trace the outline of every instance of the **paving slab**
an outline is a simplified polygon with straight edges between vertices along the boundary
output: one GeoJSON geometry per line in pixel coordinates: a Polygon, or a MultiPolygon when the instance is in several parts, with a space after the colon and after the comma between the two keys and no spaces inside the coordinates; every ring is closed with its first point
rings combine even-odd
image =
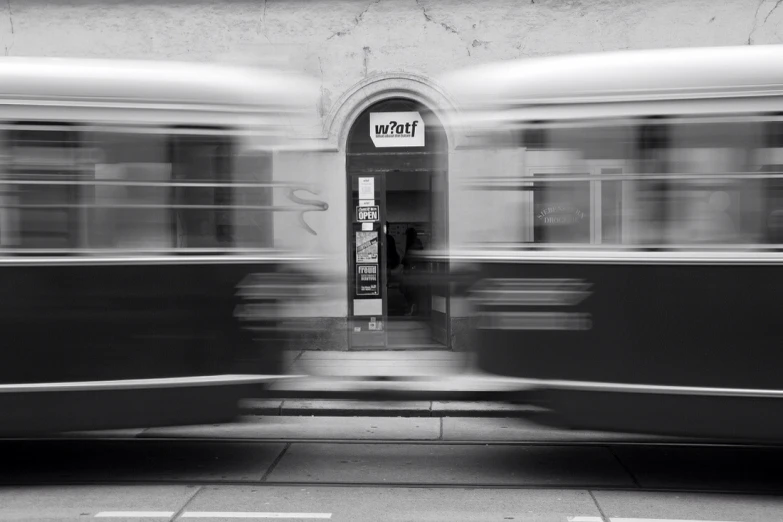
{"type": "Polygon", "coordinates": [[[459,441],[464,440],[479,440],[512,442],[523,441],[665,441],[672,439],[642,435],[571,430],[564,430],[540,425],[524,419],[514,418],[475,418],[443,417],[443,440],[459,441]]]}
{"type": "Polygon", "coordinates": [[[509,522],[567,522],[569,515],[598,516],[599,512],[587,491],[571,490],[505,490],[450,488],[429,489],[425,488],[372,488],[350,487],[331,488],[315,487],[294,487],[259,488],[218,486],[205,488],[188,506],[187,512],[222,512],[245,511],[285,513],[330,513],[332,522],[380,522],[395,521],[462,522],[509,522]]]}
{"type": "Polygon", "coordinates": [[[783,519],[783,497],[759,495],[670,493],[593,491],[593,495],[604,514],[612,520],[620,519],[669,520],[768,522],[783,519]]]}
{"type": "Polygon", "coordinates": [[[271,416],[267,417],[248,417],[242,422],[227,424],[149,429],[141,437],[206,438],[233,439],[263,438],[274,439],[314,439],[391,440],[434,440],[440,437],[440,419],[425,418],[341,417],[296,417],[271,416]]]}
{"type": "Polygon", "coordinates": [[[363,415],[368,416],[380,416],[431,417],[431,403],[427,401],[367,401],[345,400],[285,400],[281,407],[281,415],[316,415],[321,414],[339,416],[363,415]]]}
{"type": "Polygon", "coordinates": [[[642,487],[657,488],[681,488],[701,490],[770,491],[778,493],[783,491],[783,476],[780,472],[783,467],[783,451],[779,449],[714,447],[700,448],[678,447],[616,447],[613,451],[629,470],[642,487]]]}
{"type": "Polygon", "coordinates": [[[143,483],[147,481],[219,481],[259,480],[286,446],[279,443],[236,443],[175,441],[155,441],[140,439],[130,441],[78,440],[27,441],[0,441],[0,452],[3,456],[3,472],[0,476],[0,484],[15,484],[41,481],[60,484],[114,481],[130,481],[143,483]]]}
{"type": "Polygon", "coordinates": [[[268,478],[269,482],[376,483],[416,484],[577,486],[587,488],[591,486],[632,486],[633,482],[611,453],[603,448],[486,446],[481,445],[348,444],[294,443],[268,478]]]}
{"type": "Polygon", "coordinates": [[[431,407],[432,416],[449,417],[503,417],[501,416],[513,417],[530,414],[541,410],[531,406],[506,403],[500,402],[478,401],[433,401],[431,407]]]}
{"type": "Polygon", "coordinates": [[[240,402],[240,409],[244,412],[255,415],[281,415],[281,408],[283,401],[282,399],[266,400],[268,399],[246,399],[240,402]]]}
{"type": "Polygon", "coordinates": [[[144,432],[146,428],[139,428],[135,429],[103,430],[89,431],[67,432],[56,436],[64,438],[71,438],[75,437],[86,438],[134,438],[144,432]]]}
{"type": "MultiPolygon", "coordinates": [[[[190,486],[29,486],[25,487],[7,487],[0,489],[0,520],[28,521],[32,520],[83,521],[103,512],[121,512],[174,513],[181,509],[196,492],[197,488],[190,486]]],[[[139,520],[132,517],[118,517],[111,520],[139,520]]],[[[170,516],[166,518],[161,517],[157,520],[168,520],[170,516]]]]}

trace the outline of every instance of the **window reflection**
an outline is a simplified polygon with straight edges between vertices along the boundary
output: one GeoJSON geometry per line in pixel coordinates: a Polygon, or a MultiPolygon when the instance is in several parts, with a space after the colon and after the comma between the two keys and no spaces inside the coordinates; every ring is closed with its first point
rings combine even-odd
{"type": "Polygon", "coordinates": [[[270,156],[261,151],[238,158],[236,138],[217,133],[192,136],[120,129],[92,132],[63,124],[18,126],[0,134],[0,160],[3,165],[0,190],[0,244],[3,249],[42,250],[117,249],[126,252],[161,252],[179,249],[263,248],[272,246],[272,195],[270,186],[272,170],[270,156]],[[233,183],[261,184],[237,189],[233,183]]]}
{"type": "Polygon", "coordinates": [[[174,244],[170,213],[166,207],[171,196],[171,188],[162,186],[152,187],[121,185],[125,182],[150,182],[165,183],[171,179],[171,165],[167,159],[166,137],[162,135],[107,134],[96,137],[97,158],[99,162],[95,164],[95,181],[117,181],[118,185],[95,185],[94,190],[94,200],[97,206],[91,211],[89,245],[94,248],[133,248],[154,249],[171,248],[174,244]],[[126,208],[145,204],[148,208],[126,208]]]}
{"type": "MultiPolygon", "coordinates": [[[[515,226],[530,229],[530,234],[506,231],[507,237],[529,237],[530,242],[546,245],[626,245],[630,247],[683,248],[745,247],[762,243],[783,244],[783,124],[777,116],[705,117],[689,118],[648,118],[618,121],[527,124],[520,133],[519,149],[524,151],[524,168],[511,175],[505,173],[505,191],[531,194],[531,199],[518,198],[518,203],[531,218],[517,222],[515,226]],[[523,178],[518,184],[510,178],[523,178]]],[[[496,184],[491,195],[501,192],[496,184]]]]}

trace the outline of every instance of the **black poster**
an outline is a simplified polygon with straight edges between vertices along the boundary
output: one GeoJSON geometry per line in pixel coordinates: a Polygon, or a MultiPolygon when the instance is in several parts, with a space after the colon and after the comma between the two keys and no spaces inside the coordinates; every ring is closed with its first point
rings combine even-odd
{"type": "Polygon", "coordinates": [[[375,296],[379,295],[378,265],[357,265],[356,291],[358,296],[375,296]]]}

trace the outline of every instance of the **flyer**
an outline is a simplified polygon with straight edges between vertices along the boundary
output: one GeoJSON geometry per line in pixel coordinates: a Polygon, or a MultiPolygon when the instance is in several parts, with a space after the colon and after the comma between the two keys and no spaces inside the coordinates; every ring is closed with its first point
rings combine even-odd
{"type": "Polygon", "coordinates": [[[378,231],[356,231],[356,263],[378,263],[378,231]]]}
{"type": "Polygon", "coordinates": [[[374,178],[370,177],[359,177],[359,200],[369,200],[374,199],[374,178]]]}
{"type": "Polygon", "coordinates": [[[357,296],[375,296],[379,295],[378,270],[378,264],[373,265],[357,265],[356,292],[357,296]]]}

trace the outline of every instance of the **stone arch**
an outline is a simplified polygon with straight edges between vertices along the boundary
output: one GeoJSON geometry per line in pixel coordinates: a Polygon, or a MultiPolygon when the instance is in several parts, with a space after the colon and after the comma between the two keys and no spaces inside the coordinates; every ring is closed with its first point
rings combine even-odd
{"type": "Polygon", "coordinates": [[[449,150],[453,150],[461,143],[461,138],[450,124],[452,119],[450,115],[455,113],[457,106],[444,90],[431,80],[423,76],[406,73],[387,73],[370,77],[354,85],[336,102],[325,123],[325,132],[330,143],[341,152],[345,152],[349,133],[356,119],[368,108],[384,100],[395,98],[409,99],[429,108],[442,124],[445,129],[449,150]]]}

